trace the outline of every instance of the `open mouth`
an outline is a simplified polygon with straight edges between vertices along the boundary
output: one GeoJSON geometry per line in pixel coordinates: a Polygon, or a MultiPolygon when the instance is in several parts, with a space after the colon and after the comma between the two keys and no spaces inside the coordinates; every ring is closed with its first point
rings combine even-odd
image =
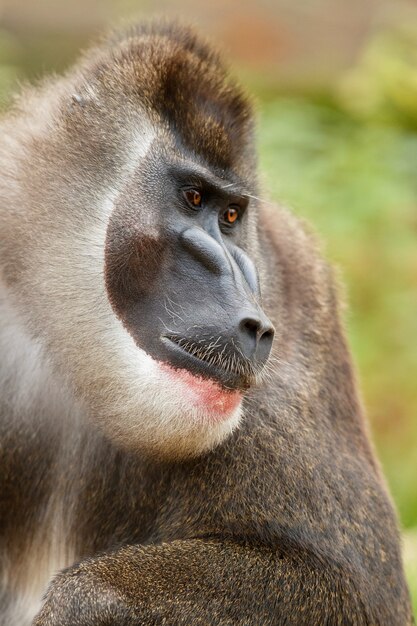
{"type": "Polygon", "coordinates": [[[236,390],[245,391],[254,383],[255,375],[252,367],[247,361],[236,355],[226,354],[226,347],[221,348],[215,343],[202,346],[182,337],[174,335],[162,335],[161,340],[169,352],[172,366],[184,368],[196,375],[216,381],[220,386],[227,390],[236,390]]]}

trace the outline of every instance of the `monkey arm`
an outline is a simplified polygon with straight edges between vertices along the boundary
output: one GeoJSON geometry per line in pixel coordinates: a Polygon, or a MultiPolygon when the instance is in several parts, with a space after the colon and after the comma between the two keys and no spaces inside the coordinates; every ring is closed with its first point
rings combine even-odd
{"type": "Polygon", "coordinates": [[[363,607],[360,597],[348,575],[331,568],[318,567],[304,554],[285,555],[268,549],[219,541],[193,539],[148,546],[129,546],[112,553],[89,559],[58,574],[47,592],[44,606],[34,622],[34,626],[141,625],[240,625],[269,625],[290,624],[311,626],[321,624],[360,624],[378,623],[363,607]]]}

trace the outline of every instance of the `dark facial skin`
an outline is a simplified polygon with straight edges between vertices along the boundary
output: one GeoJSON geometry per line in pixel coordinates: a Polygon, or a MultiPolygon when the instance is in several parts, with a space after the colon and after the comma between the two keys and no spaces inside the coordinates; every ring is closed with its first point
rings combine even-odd
{"type": "Polygon", "coordinates": [[[262,309],[258,273],[252,261],[243,248],[249,212],[252,208],[241,182],[218,177],[209,169],[187,160],[149,158],[141,173],[141,198],[131,187],[120,198],[107,232],[106,257],[106,273],[107,287],[113,307],[138,345],[153,357],[178,368],[184,368],[196,375],[213,379],[226,388],[245,390],[250,386],[255,375],[264,367],[271,349],[275,329],[262,309]],[[147,216],[149,223],[144,227],[137,207],[147,202],[150,206],[147,216]],[[131,227],[126,233],[126,220],[131,227]]]}

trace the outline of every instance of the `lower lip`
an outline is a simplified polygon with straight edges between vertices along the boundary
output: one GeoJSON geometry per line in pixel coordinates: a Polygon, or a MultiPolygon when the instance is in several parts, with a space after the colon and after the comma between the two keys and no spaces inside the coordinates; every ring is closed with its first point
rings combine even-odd
{"type": "Polygon", "coordinates": [[[184,369],[177,369],[163,363],[162,367],[169,373],[170,377],[180,382],[184,385],[191,396],[194,404],[217,415],[226,417],[236,409],[242,400],[242,396],[241,392],[233,390],[225,390],[216,382],[192,374],[188,371],[184,369]]]}

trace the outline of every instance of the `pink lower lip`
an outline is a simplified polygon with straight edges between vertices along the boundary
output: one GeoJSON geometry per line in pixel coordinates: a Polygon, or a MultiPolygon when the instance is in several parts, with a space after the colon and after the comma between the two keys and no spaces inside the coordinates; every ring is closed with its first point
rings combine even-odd
{"type": "Polygon", "coordinates": [[[177,369],[165,364],[161,364],[163,368],[169,372],[170,376],[175,377],[175,379],[182,382],[192,394],[194,403],[199,406],[218,414],[228,414],[237,408],[242,398],[241,392],[234,390],[225,390],[219,384],[214,381],[197,376],[184,369],[177,369]]]}

